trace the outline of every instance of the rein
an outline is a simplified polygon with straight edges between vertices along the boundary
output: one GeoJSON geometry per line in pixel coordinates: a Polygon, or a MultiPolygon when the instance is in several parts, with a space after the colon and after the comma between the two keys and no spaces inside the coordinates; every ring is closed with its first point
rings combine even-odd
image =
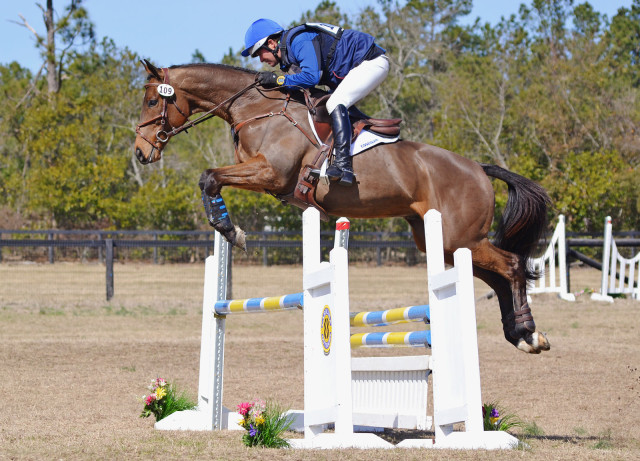
{"type": "MultiPolygon", "coordinates": [[[[160,146],[149,139],[142,133],[141,128],[155,123],[160,120],[161,129],[156,134],[156,141],[162,143],[166,143],[170,138],[183,131],[187,132],[186,130],[215,116],[213,113],[222,106],[234,100],[249,90],[259,85],[258,81],[253,83],[242,89],[220,103],[210,110],[206,112],[196,119],[192,121],[187,120],[184,124],[178,127],[172,127],[168,121],[168,108],[169,102],[174,105],[180,114],[186,118],[189,117],[181,111],[176,102],[175,93],[169,96],[160,95],[163,100],[163,106],[161,114],[137,125],[135,131],[139,135],[153,147],[160,150],[160,146]],[[166,126],[170,130],[165,130],[166,126]]],[[[285,100],[284,107],[278,113],[271,112],[248,119],[232,126],[232,130],[235,134],[244,126],[251,122],[277,115],[283,116],[289,120],[293,126],[297,127],[314,146],[319,147],[317,141],[304,130],[293,117],[286,112],[290,97],[289,93],[285,100]]],[[[170,85],[168,68],[163,68],[163,84],[170,85]]],[[[160,83],[146,83],[143,88],[156,87],[161,85],[160,83]]]]}

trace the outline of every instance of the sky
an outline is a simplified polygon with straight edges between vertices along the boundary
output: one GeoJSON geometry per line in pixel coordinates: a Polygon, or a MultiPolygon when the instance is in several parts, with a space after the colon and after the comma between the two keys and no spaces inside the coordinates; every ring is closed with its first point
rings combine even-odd
{"type": "MultiPolygon", "coordinates": [[[[95,27],[96,36],[99,40],[106,36],[112,39],[119,48],[127,47],[160,67],[188,63],[194,51],[198,48],[208,62],[219,62],[230,48],[235,52],[242,48],[246,29],[256,19],[263,17],[270,18],[285,26],[299,20],[304,12],[315,9],[321,0],[299,0],[283,2],[264,0],[231,1],[209,0],[85,0],[84,4],[95,27]]],[[[11,21],[21,22],[20,15],[42,36],[46,33],[41,13],[36,3],[46,4],[45,0],[0,0],[0,64],[7,64],[14,60],[36,72],[43,60],[36,49],[33,34],[26,28],[18,25],[11,21]]],[[[501,18],[516,14],[522,0],[473,0],[473,12],[466,19],[470,24],[477,16],[484,22],[496,24],[501,18]]],[[[595,10],[611,18],[620,7],[630,7],[633,0],[589,0],[595,10]]],[[[377,6],[377,0],[336,0],[341,12],[353,17],[367,6],[377,6]]],[[[54,8],[62,9],[68,4],[68,0],[54,0],[54,8]]],[[[531,0],[523,1],[530,5],[531,0]]],[[[583,2],[576,0],[575,4],[583,2]]]]}

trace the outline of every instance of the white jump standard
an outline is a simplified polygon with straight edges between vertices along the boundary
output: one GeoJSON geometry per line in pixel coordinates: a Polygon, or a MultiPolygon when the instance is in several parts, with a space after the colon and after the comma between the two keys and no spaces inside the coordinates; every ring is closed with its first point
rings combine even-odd
{"type": "Polygon", "coordinates": [[[640,252],[631,258],[625,258],[619,254],[617,246],[612,234],[612,221],[609,215],[605,219],[603,246],[601,287],[599,293],[593,293],[590,299],[613,303],[614,299],[611,295],[629,294],[633,299],[640,300],[640,252]]]}
{"type": "Polygon", "coordinates": [[[567,275],[565,225],[565,219],[564,215],[559,215],[557,224],[548,246],[543,255],[537,258],[531,258],[530,263],[533,270],[541,273],[541,277],[535,281],[530,281],[527,290],[527,294],[546,293],[557,293],[560,298],[566,301],[575,301],[575,296],[568,292],[567,275]],[[556,276],[556,269],[558,273],[556,276]]]}
{"type": "MultiPolygon", "coordinates": [[[[216,233],[215,254],[206,261],[200,372],[197,410],[176,413],[155,424],[157,429],[213,430],[220,429],[238,429],[239,416],[222,407],[225,321],[227,315],[243,312],[263,312],[304,307],[304,411],[298,413],[297,423],[304,428],[304,439],[290,439],[293,448],[391,448],[395,447],[372,433],[354,433],[354,425],[372,427],[399,427],[427,429],[432,425],[426,411],[429,371],[433,371],[433,388],[435,439],[404,440],[397,447],[492,449],[515,447],[519,441],[505,432],[483,430],[471,257],[469,249],[459,249],[454,253],[454,268],[445,271],[440,214],[432,209],[425,217],[430,305],[393,309],[377,312],[349,314],[348,249],[337,246],[330,252],[330,262],[321,262],[319,212],[310,208],[303,213],[303,293],[278,297],[226,301],[226,264],[230,245],[216,233]],[[351,358],[351,347],[397,344],[422,347],[431,345],[431,356],[425,354],[417,356],[351,358]],[[430,323],[430,329],[404,333],[376,333],[350,334],[350,324],[358,327],[416,321],[430,323]],[[453,432],[453,424],[464,422],[465,432],[453,432]],[[393,373],[402,378],[379,379],[393,373]],[[336,429],[331,433],[324,432],[330,424],[336,429]],[[392,400],[396,407],[388,408],[392,400]]],[[[346,238],[337,233],[337,238],[346,247],[346,238]]]]}

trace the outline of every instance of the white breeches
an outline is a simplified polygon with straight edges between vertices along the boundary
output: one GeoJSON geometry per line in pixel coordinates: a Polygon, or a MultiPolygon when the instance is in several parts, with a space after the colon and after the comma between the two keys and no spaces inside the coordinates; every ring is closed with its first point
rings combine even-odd
{"type": "Polygon", "coordinates": [[[389,62],[387,56],[383,55],[372,60],[363,62],[354,68],[347,74],[327,101],[326,106],[330,114],[338,105],[344,105],[347,109],[352,106],[365,97],[381,84],[387,76],[389,71],[389,62]]]}

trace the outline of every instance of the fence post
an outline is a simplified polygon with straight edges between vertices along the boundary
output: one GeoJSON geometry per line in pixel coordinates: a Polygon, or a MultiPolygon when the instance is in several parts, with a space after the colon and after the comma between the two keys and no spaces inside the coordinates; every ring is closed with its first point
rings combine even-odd
{"type": "Polygon", "coordinates": [[[571,293],[570,271],[570,265],[571,261],[570,248],[568,244],[567,244],[565,248],[566,274],[566,285],[567,293],[571,293]]]}
{"type": "MultiPolygon", "coordinates": [[[[50,245],[49,248],[48,252],[49,256],[49,263],[52,264],[54,263],[54,249],[53,245],[50,245]]],[[[52,241],[54,240],[54,236],[53,233],[48,233],[48,240],[52,241]]]]}
{"type": "Polygon", "coordinates": [[[228,266],[227,269],[226,282],[227,286],[226,289],[226,293],[227,299],[233,299],[233,254],[232,247],[229,247],[228,252],[228,258],[227,262],[228,266]]]}
{"type": "MultiPolygon", "coordinates": [[[[153,256],[154,264],[157,265],[158,263],[158,247],[156,246],[154,246],[153,252],[153,256]]],[[[158,235],[159,234],[155,233],[153,235],[153,240],[156,241],[158,240],[158,235]]]]}
{"type": "Polygon", "coordinates": [[[105,255],[106,277],[106,296],[107,302],[113,297],[114,293],[114,284],[113,261],[114,254],[113,247],[113,239],[105,239],[105,255]]]}

